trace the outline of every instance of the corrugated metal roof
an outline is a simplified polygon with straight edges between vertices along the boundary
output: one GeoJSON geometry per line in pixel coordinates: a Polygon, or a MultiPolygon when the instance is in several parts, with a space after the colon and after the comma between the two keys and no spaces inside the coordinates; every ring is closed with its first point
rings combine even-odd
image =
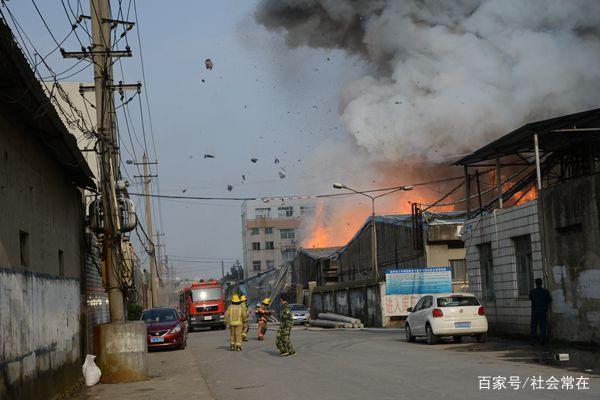
{"type": "Polygon", "coordinates": [[[305,254],[310,257],[316,260],[320,259],[329,258],[335,254],[342,247],[338,246],[338,247],[315,248],[304,248],[300,249],[300,252],[305,254]]]}
{"type": "Polygon", "coordinates": [[[501,157],[518,153],[532,151],[534,147],[533,137],[537,132],[540,151],[545,152],[553,151],[569,144],[580,142],[600,142],[600,108],[576,113],[539,121],[527,124],[503,136],[455,162],[455,165],[466,165],[493,159],[497,156],[501,157]],[[592,131],[563,131],[567,129],[597,129],[592,131]]]}

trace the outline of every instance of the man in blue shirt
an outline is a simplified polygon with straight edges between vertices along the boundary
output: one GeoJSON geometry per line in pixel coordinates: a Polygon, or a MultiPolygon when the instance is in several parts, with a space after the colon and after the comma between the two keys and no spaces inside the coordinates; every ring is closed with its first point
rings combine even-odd
{"type": "Polygon", "coordinates": [[[530,291],[529,298],[531,301],[531,343],[535,345],[538,325],[540,332],[540,342],[543,344],[547,342],[547,331],[548,311],[552,300],[549,291],[541,286],[543,282],[541,278],[536,278],[535,283],[536,287],[530,291]]]}

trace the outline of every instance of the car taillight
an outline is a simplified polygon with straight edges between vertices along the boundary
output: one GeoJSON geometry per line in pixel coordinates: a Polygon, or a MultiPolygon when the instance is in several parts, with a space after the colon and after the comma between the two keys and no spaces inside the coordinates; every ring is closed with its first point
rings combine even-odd
{"type": "Polygon", "coordinates": [[[441,309],[436,308],[432,310],[432,316],[435,317],[443,317],[443,313],[441,309]]]}
{"type": "Polygon", "coordinates": [[[478,315],[484,315],[485,313],[485,308],[482,306],[480,306],[478,310],[478,315]]]}

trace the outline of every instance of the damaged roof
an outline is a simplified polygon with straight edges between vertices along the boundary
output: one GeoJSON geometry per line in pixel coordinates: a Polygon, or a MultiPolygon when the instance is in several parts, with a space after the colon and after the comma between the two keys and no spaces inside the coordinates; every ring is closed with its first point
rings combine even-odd
{"type": "Polygon", "coordinates": [[[539,148],[542,153],[548,153],[570,144],[590,142],[600,142],[600,108],[590,110],[539,121],[527,124],[503,136],[455,162],[454,165],[467,165],[509,155],[534,151],[534,134],[538,135],[539,148]]]}
{"type": "Polygon", "coordinates": [[[298,252],[303,253],[309,257],[316,260],[330,258],[335,255],[336,252],[343,247],[337,246],[339,247],[312,248],[301,248],[298,252]]]}
{"type": "Polygon", "coordinates": [[[31,133],[48,151],[51,156],[62,168],[76,186],[94,189],[96,186],[93,180],[93,174],[78,147],[75,137],[69,133],[50,100],[45,93],[22,52],[14,39],[10,29],[2,19],[0,20],[0,104],[3,109],[12,111],[15,116],[28,128],[27,132],[31,133]]]}

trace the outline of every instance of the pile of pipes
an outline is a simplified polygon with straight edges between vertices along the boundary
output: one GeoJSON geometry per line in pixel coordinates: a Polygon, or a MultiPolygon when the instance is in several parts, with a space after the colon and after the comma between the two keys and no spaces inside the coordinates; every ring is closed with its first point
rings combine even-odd
{"type": "Polygon", "coordinates": [[[314,327],[329,328],[364,328],[364,324],[358,319],[332,313],[318,313],[318,319],[312,320],[310,321],[310,325],[314,327]]]}

